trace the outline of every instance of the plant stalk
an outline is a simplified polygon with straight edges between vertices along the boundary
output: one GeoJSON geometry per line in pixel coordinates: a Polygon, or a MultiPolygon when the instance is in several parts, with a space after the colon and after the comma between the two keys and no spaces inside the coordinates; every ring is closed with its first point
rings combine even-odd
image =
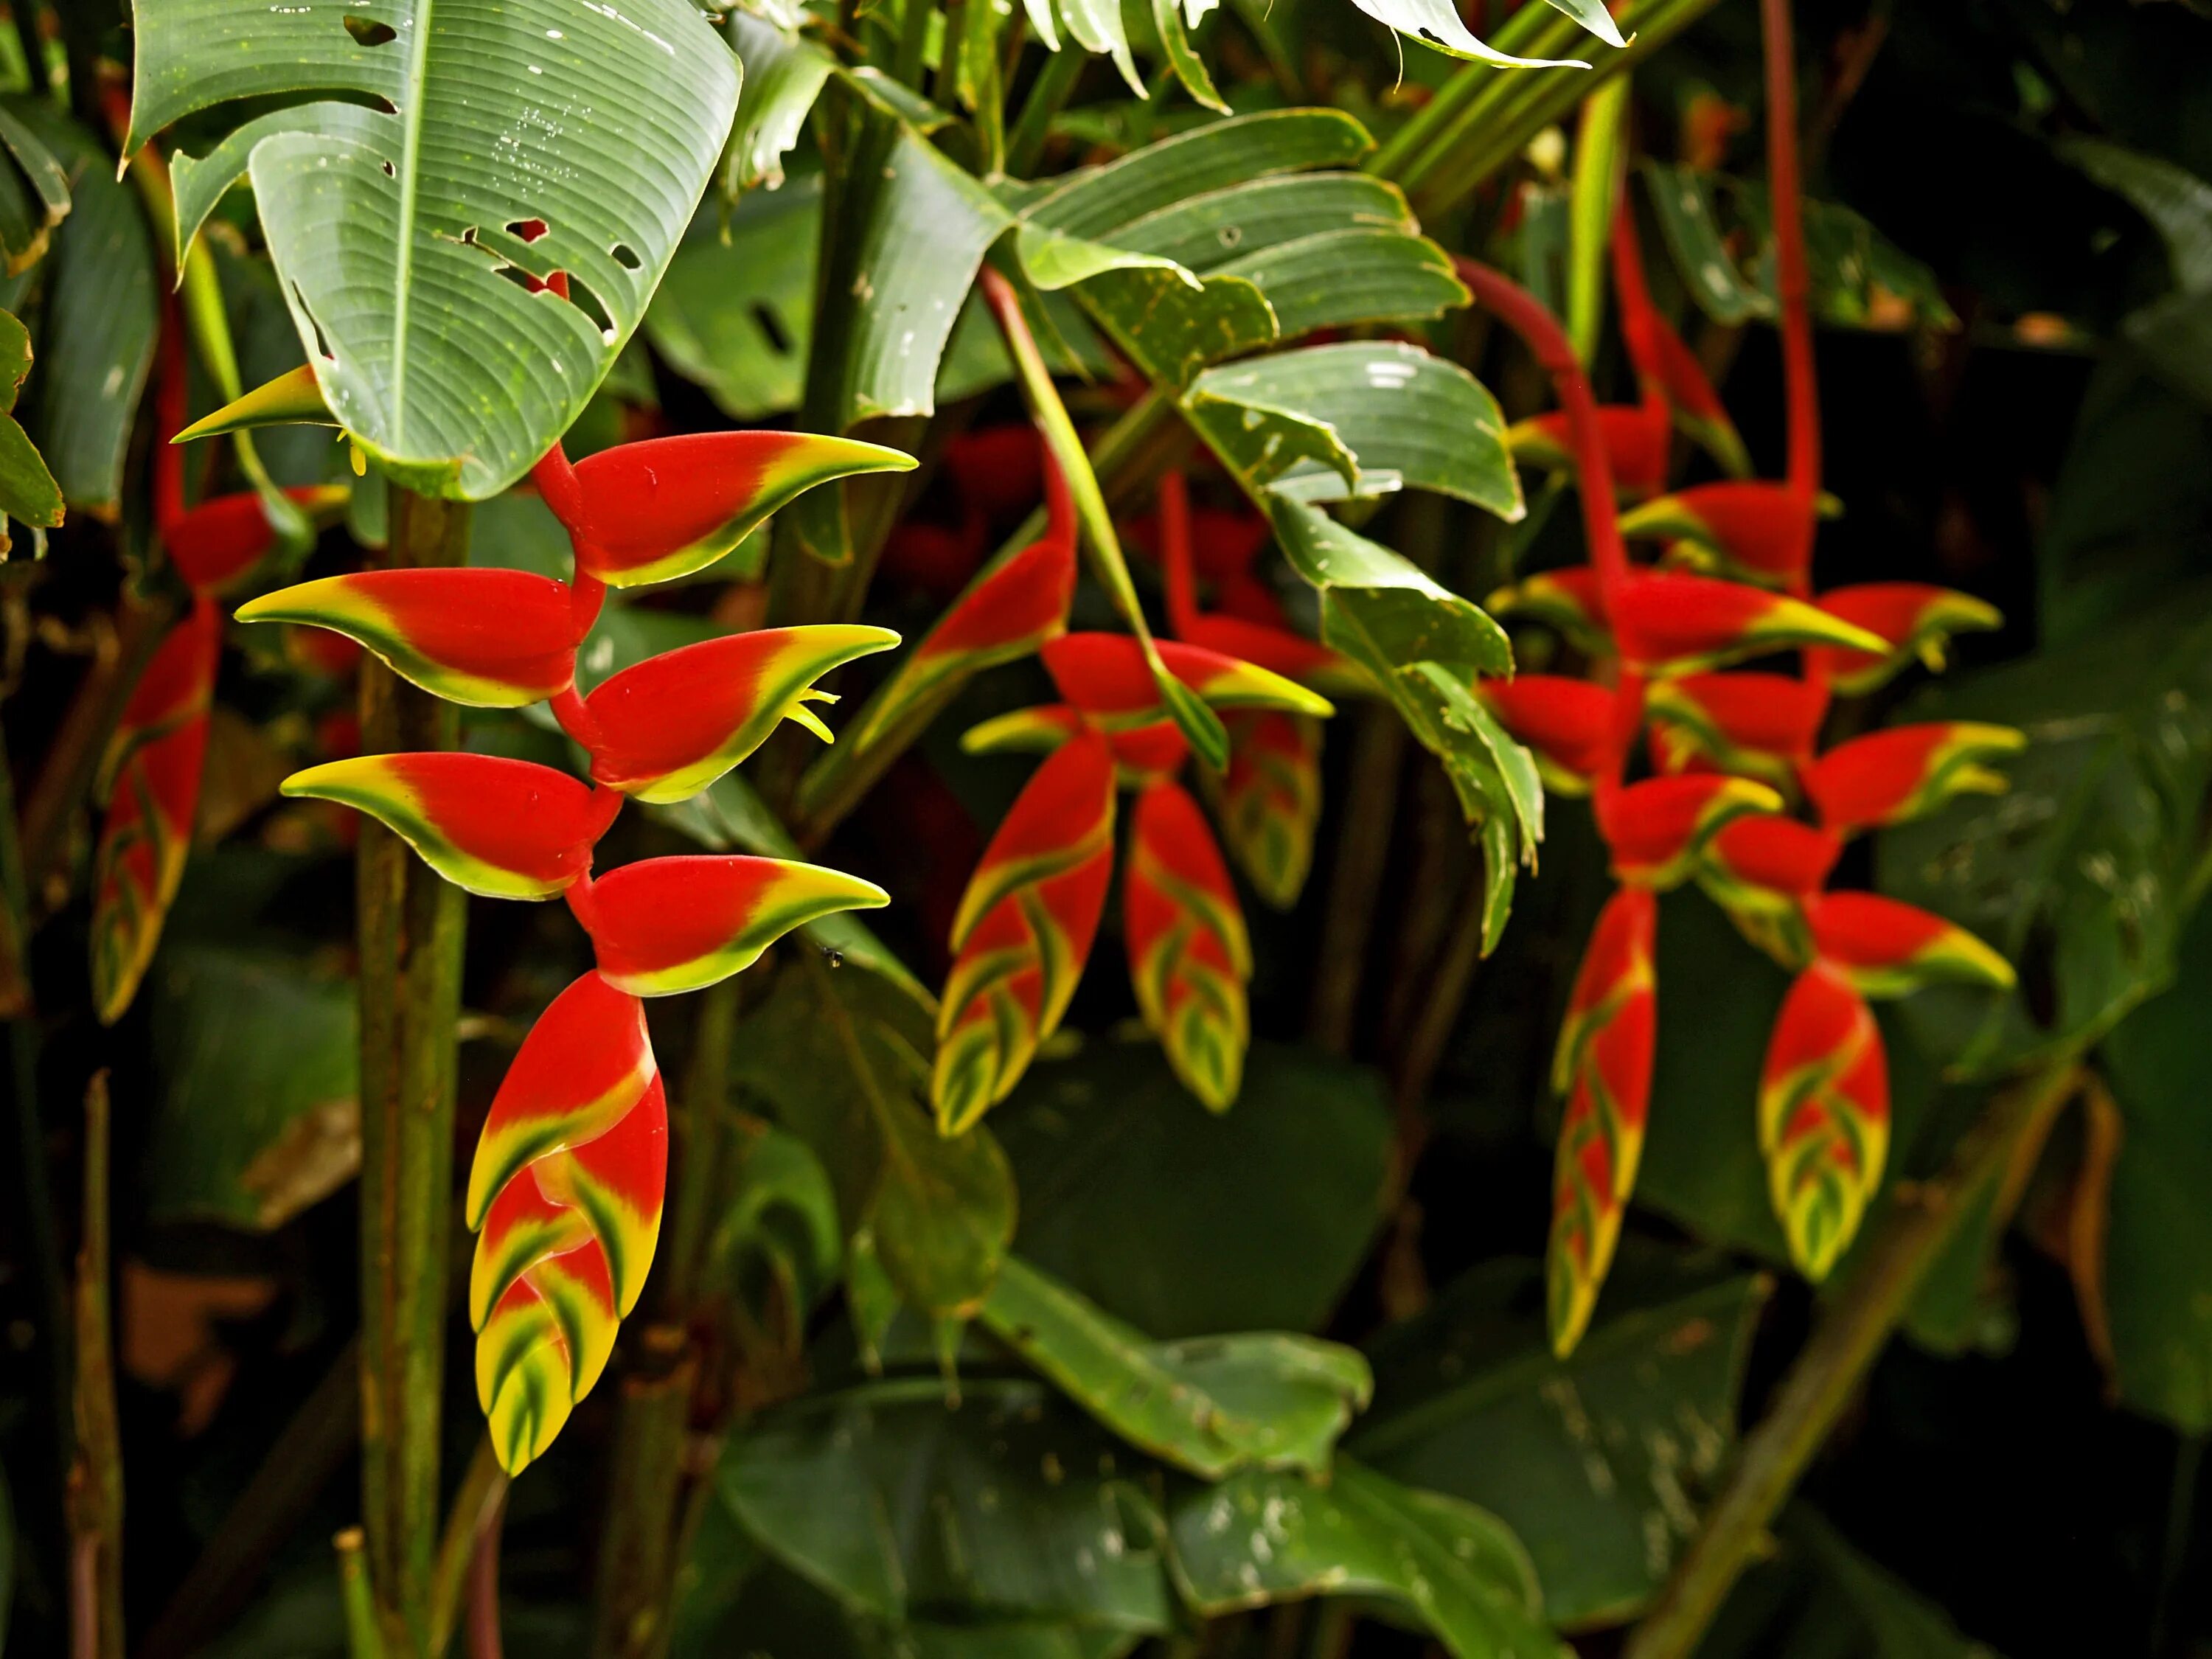
{"type": "Polygon", "coordinates": [[[74,1429],[76,1448],[70,1468],[66,1504],[70,1537],[70,1596],[72,1659],[121,1659],[125,1650],[122,1598],[123,1471],[113,1373],[110,1232],[110,1105],[106,1071],[93,1076],[84,1101],[83,1212],[75,1291],[74,1429]]]}
{"type": "Polygon", "coordinates": [[[683,1328],[659,1323],[642,1333],[642,1364],[638,1373],[624,1378],[611,1460],[617,1474],[599,1552],[592,1653],[596,1659],[653,1659],[665,1648],[672,1606],[686,1446],[698,1365],[683,1328]]]}
{"type": "Polygon", "coordinates": [[[342,1597],[350,1659],[386,1659],[386,1651],[371,1590],[362,1528],[353,1526],[337,1534],[332,1543],[338,1561],[342,1597]]]}
{"type": "Polygon", "coordinates": [[[471,1591],[471,1576],[482,1536],[501,1517],[510,1484],[488,1437],[480,1439],[452,1502],[438,1545],[433,1577],[431,1650],[434,1656],[448,1650],[465,1599],[471,1591]]]}
{"type": "MultiPolygon", "coordinates": [[[[361,1179],[362,1489],[367,1569],[385,1644],[396,1656],[430,1649],[433,1549],[439,1526],[439,1449],[453,1177],[456,1036],[465,912],[464,895],[421,863],[397,835],[373,820],[362,823],[358,854],[362,1164],[361,1179]]],[[[454,708],[406,684],[378,661],[362,662],[360,708],[364,753],[451,750],[459,730],[454,708]]],[[[469,507],[392,486],[388,561],[393,568],[465,564],[469,507]]]]}
{"type": "Polygon", "coordinates": [[[1758,1555],[1770,1525],[1885,1346],[1926,1272],[1947,1245],[1983,1184],[2002,1177],[2020,1134],[2075,1091],[2081,1075],[2071,1057],[2032,1079],[2001,1091],[1957,1145],[1937,1180],[1898,1192],[1893,1209],[1844,1291],[1826,1310],[1780,1387],[1770,1413],[1742,1442],[1731,1474],[1704,1518],[1701,1529],[1624,1650],[1625,1659],[1689,1659],[1739,1577],[1758,1555]]]}

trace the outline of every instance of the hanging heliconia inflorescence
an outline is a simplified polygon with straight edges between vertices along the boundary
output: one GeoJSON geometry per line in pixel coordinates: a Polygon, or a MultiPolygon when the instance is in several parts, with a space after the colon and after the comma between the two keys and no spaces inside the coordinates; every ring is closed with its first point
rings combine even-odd
{"type": "MultiPolygon", "coordinates": [[[[153,469],[155,526],[160,543],[190,595],[186,613],[155,647],[115,727],[99,772],[107,811],[95,850],[90,955],[95,1012],[111,1025],[128,1010],[155,953],[166,915],[177,893],[194,827],[209,732],[210,707],[222,648],[222,620],[214,599],[249,578],[280,539],[260,496],[250,491],[222,495],[186,507],[185,452],[166,445],[156,449],[153,469]]],[[[158,411],[167,432],[185,423],[186,386],[181,325],[173,313],[164,327],[158,411]]],[[[314,515],[334,510],[346,500],[343,489],[308,487],[286,492],[302,510],[314,515]]]]}
{"type": "Polygon", "coordinates": [[[888,902],[873,884],[805,863],[738,855],[652,858],[594,878],[593,850],[627,798],[669,802],[696,794],[747,757],[784,719],[829,737],[812,705],[830,700],[812,682],[836,666],[898,642],[891,631],[849,624],[767,629],[709,641],[645,659],[580,696],[574,683],[576,651],[596,621],[606,588],[671,580],[708,565],[804,489],[843,476],[911,465],[896,452],[842,440],[765,431],[650,440],[602,452],[572,467],[557,445],[532,474],[574,549],[571,581],[492,568],[365,571],[302,584],[250,601],[240,618],[319,625],[351,637],[424,690],[471,707],[517,708],[544,700],[588,758],[589,782],[532,762],[453,752],[358,756],[295,774],[283,793],[334,800],[374,814],[404,839],[444,878],[481,896],[566,901],[593,944],[596,967],[557,996],[527,1036],[494,1101],[470,1177],[465,1218],[478,1238],[470,1289],[479,1396],[501,1463],[513,1474],[541,1455],[605,1366],[619,1322],[635,1304],[654,1251],[664,1199],[666,1108],[640,999],[701,988],[744,969],[783,933],[831,913],[888,902]]]}
{"type": "MultiPolygon", "coordinates": [[[[1363,678],[1338,653],[1293,631],[1279,602],[1251,568],[1269,533],[1266,520],[1253,514],[1231,519],[1228,533],[1210,537],[1204,574],[1213,583],[1213,609],[1201,610],[1199,593],[1201,559],[1188,489],[1181,472],[1169,472],[1159,483],[1157,534],[1170,626],[1178,639],[1261,665],[1317,691],[1362,690],[1363,678]]],[[[1310,870],[1321,804],[1321,724],[1315,717],[1273,708],[1230,711],[1223,719],[1231,738],[1231,760],[1224,773],[1203,777],[1233,857],[1262,900],[1280,910],[1296,902],[1310,870]]]]}
{"type": "MultiPolygon", "coordinates": [[[[1616,229],[1614,270],[1625,337],[1645,398],[1635,410],[1600,410],[1565,333],[1540,304],[1504,276],[1467,260],[1459,265],[1478,301],[1521,335],[1553,380],[1563,409],[1522,428],[1524,454],[1550,444],[1577,473],[1590,564],[1531,576],[1490,601],[1499,615],[1549,626],[1591,661],[1593,679],[1532,674],[1479,688],[1505,726],[1534,750],[1553,787],[1589,796],[1620,887],[1601,911],[1571,993],[1553,1076],[1563,1097],[1547,1274],[1553,1345],[1564,1355],[1585,1329],[1613,1255],[1644,1139],[1660,1006],[1656,967],[1656,894],[1693,881],[1724,908],[1743,933],[1796,975],[1771,1034],[1753,1110],[1774,1206],[1797,1267],[1823,1279],[1855,1234],[1882,1176],[1888,1141],[1887,1062],[1869,999],[1899,996],[1938,979],[2007,988],[2013,969],[1984,942],[1940,917],[1875,895],[1826,890],[1846,837],[1929,811],[1960,793],[2004,787],[1986,763],[2022,745],[2012,729],[1955,722],[1895,727],[1820,749],[1832,693],[1870,690],[1916,658],[1936,666],[1948,633],[1996,625],[1996,614],[1976,599],[1929,586],[1890,582],[1813,594],[1810,556],[1824,501],[1790,90],[1786,72],[1770,84],[1770,158],[1789,409],[1789,469],[1779,482],[1735,478],[1662,495],[1667,413],[1700,436],[1728,428],[1696,363],[1650,312],[1626,205],[1616,229]],[[1800,653],[1798,675],[1735,666],[1784,650],[1800,653]],[[1629,540],[1660,544],[1656,567],[1631,562],[1629,540]],[[1639,738],[1651,775],[1630,781],[1639,738]]],[[[1769,63],[1790,64],[1784,40],[1769,63]]]]}
{"type": "MultiPolygon", "coordinates": [[[[1138,1006],[1181,1081],[1211,1109],[1224,1110],[1236,1098],[1249,1035],[1245,989],[1252,969],[1243,917],[1225,865],[1198,805],[1176,780],[1191,750],[1162,702],[1139,642],[1131,635],[1064,634],[1042,647],[1043,663],[1063,701],[987,720],[963,739],[971,752],[1048,750],[991,840],[961,899],[950,943],[956,956],[940,1007],[933,1097],[941,1131],[957,1135],[1007,1094],[1062,1018],[1096,935],[1110,882],[1117,786],[1138,792],[1131,845],[1123,869],[1123,926],[1138,1006]]],[[[1188,641],[1162,641],[1158,648],[1170,673],[1217,709],[1318,718],[1334,712],[1326,698],[1270,669],[1188,641]]]]}

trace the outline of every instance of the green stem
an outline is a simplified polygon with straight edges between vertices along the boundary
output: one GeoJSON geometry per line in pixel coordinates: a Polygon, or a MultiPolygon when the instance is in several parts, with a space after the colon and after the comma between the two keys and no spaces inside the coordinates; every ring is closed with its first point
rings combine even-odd
{"type": "Polygon", "coordinates": [[[714,1218],[714,1198],[720,1173],[730,1067],[741,1005],[740,976],[732,976],[708,988],[700,998],[690,1056],[680,1096],[671,1115],[672,1154],[678,1175],[670,1206],[667,1262],[659,1292],[663,1307],[673,1318],[684,1319],[693,1302],[714,1218]]]}
{"type": "MultiPolygon", "coordinates": [[[[439,1455],[454,1129],[455,1033],[465,918],[464,895],[414,858],[405,842],[378,823],[362,823],[357,860],[360,965],[362,1122],[362,1491],[368,1575],[386,1646],[397,1654],[423,1654],[430,1646],[433,1549],[438,1528],[439,1455]]],[[[369,659],[362,665],[361,720],[364,753],[451,750],[459,731],[453,707],[407,685],[382,665],[369,659]]],[[[467,561],[467,504],[417,495],[394,485],[391,495],[389,562],[395,568],[461,564],[467,561]]]]}
{"type": "Polygon", "coordinates": [[[74,1446],[67,1496],[70,1553],[71,1659],[123,1659],[122,1560],[124,1487],[114,1382],[110,1286],[110,1105],[105,1070],[92,1078],[84,1102],[83,1210],[75,1297],[74,1446]]]}
{"type": "Polygon", "coordinates": [[[339,1532],[332,1541],[337,1557],[349,1650],[351,1659],[386,1659],[386,1650],[371,1590],[362,1528],[356,1526],[339,1532]]]}
{"type": "Polygon", "coordinates": [[[684,1459],[698,1365],[683,1327],[660,1323],[641,1334],[642,1364],[636,1373],[624,1378],[612,1454],[613,1467],[622,1473],[611,1495],[599,1557],[592,1653],[596,1659],[652,1659],[664,1650],[668,1638],[677,1563],[673,1553],[684,1493],[684,1459]]]}
{"type": "Polygon", "coordinates": [[[1085,66],[1084,52],[1072,42],[1064,42],[1060,52],[1048,54],[1039,70],[1013,127],[1007,132],[1005,168],[1012,178],[1027,178],[1035,171],[1049,136],[1051,123],[1069,98],[1085,66]]]}
{"type": "MultiPolygon", "coordinates": [[[[1422,107],[1379,148],[1367,163],[1370,171],[1379,176],[1404,182],[1408,167],[1456,129],[1465,111],[1490,84],[1520,72],[1476,61],[1464,63],[1422,107]]],[[[1576,26],[1549,8],[1523,4],[1488,35],[1490,45],[1513,55],[1532,55],[1531,47],[1546,34],[1569,40],[1576,26]]]]}
{"type": "Polygon", "coordinates": [[[1218,771],[1226,766],[1229,740],[1218,716],[1167,671],[1143,611],[1097,474],[1027,322],[1013,285],[1000,271],[986,265],[978,280],[1012,359],[1034,420],[1071,493],[1094,571],[1143,649],[1161,700],[1200,759],[1218,771]]]}
{"type": "Polygon", "coordinates": [[[1595,357],[1602,319],[1607,252],[1619,184],[1630,80],[1626,74],[1615,76],[1590,94],[1582,106],[1571,193],[1566,325],[1577,356],[1587,368],[1595,357]]]}
{"type": "MultiPolygon", "coordinates": [[[[919,694],[915,693],[911,652],[848,724],[839,742],[822,755],[800,781],[792,829],[802,848],[816,849],[883,775],[988,660],[946,676],[919,694]]],[[[1184,441],[1186,429],[1175,418],[1172,400],[1155,388],[1133,405],[1099,439],[1093,459],[1094,471],[1112,504],[1151,479],[1161,456],[1184,441]]],[[[956,609],[974,589],[1043,533],[1048,521],[1042,506],[1021,523],[948,609],[956,609]]]]}
{"type": "Polygon", "coordinates": [[[500,1465],[489,1437],[480,1439],[453,1500],[438,1545],[431,1583],[431,1654],[441,1655],[447,1651],[468,1589],[468,1582],[482,1538],[495,1524],[509,1491],[510,1479],[500,1465]]]}
{"type": "Polygon", "coordinates": [[[1958,1143],[1941,1177],[1899,1192],[1879,1234],[1869,1243],[1850,1284],[1827,1308],[1782,1383],[1768,1416],[1743,1440],[1728,1482],[1706,1512],[1699,1532],[1624,1650],[1626,1659],[1689,1659],[1739,1577],[1759,1553],[1770,1524],[1848,1405],[1901,1319],[1928,1268],[1942,1252],[1984,1183],[2002,1177],[2020,1135],[2068,1097],[2078,1085],[2081,1068],[2071,1056],[2030,1081],[2002,1090],[1958,1143]]]}
{"type": "Polygon", "coordinates": [[[2192,1531],[2191,1521],[2208,1436],[2201,1431],[2179,1436],[2171,1476],[2160,1571],[2153,1605],[2146,1652],[2154,1659],[2166,1650],[2173,1597],[2185,1566],[2192,1531]]]}
{"type": "Polygon", "coordinates": [[[1349,1052],[1357,1015],[1364,962],[1389,852],[1401,773],[1409,738],[1403,721],[1395,708],[1380,703],[1364,710],[1354,743],[1344,823],[1338,833],[1338,851],[1328,897],[1309,1024],[1309,1035],[1324,1050],[1340,1055],[1349,1052]]]}

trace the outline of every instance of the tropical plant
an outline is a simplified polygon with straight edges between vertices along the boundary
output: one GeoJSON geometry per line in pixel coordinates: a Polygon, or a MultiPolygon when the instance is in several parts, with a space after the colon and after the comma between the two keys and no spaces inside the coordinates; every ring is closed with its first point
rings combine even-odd
{"type": "Polygon", "coordinates": [[[2185,9],[1249,0],[10,0],[0,64],[0,991],[16,1139],[0,1272],[15,1369],[0,1389],[0,1642],[78,1659],[553,1653],[1054,1659],[2140,1652],[2174,1659],[2212,1639],[2200,1452],[2212,1419],[2212,1245],[2202,1044],[2212,696],[2201,549],[2212,521],[2212,158],[2197,135],[2212,34],[2185,9]],[[1984,178],[2033,191],[2033,235],[1984,178]]]}

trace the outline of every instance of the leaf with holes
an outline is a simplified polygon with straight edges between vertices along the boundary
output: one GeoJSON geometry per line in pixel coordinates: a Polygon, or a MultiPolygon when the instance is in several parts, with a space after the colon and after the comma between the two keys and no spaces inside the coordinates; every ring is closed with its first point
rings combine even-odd
{"type": "MultiPolygon", "coordinates": [[[[720,156],[739,90],[738,63],[693,8],[678,0],[627,0],[621,9],[524,0],[500,7],[434,8],[428,0],[379,0],[351,8],[270,7],[258,0],[172,0],[139,13],[130,150],[183,118],[232,100],[312,90],[329,96],[254,117],[205,156],[179,166],[179,204],[204,212],[229,182],[249,173],[283,294],[333,416],[394,477],[413,488],[482,500],[514,483],[575,418],[637,324],[720,156]],[[542,284],[558,270],[569,297],[542,284]]],[[[180,210],[180,242],[198,228],[180,210]]]]}

